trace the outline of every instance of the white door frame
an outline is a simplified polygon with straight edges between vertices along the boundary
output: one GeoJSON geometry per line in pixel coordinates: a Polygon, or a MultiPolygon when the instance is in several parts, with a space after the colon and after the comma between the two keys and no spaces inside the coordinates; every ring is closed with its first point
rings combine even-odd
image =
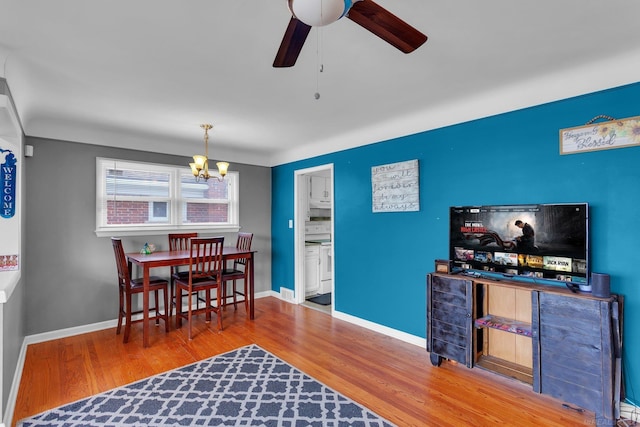
{"type": "MultiPolygon", "coordinates": [[[[334,173],[333,164],[332,163],[304,169],[294,171],[294,181],[294,276],[295,297],[294,301],[298,304],[305,302],[305,278],[304,274],[305,252],[305,244],[304,240],[305,234],[306,208],[305,203],[308,197],[308,192],[305,179],[305,176],[315,172],[330,170],[330,175],[331,221],[332,251],[335,253],[334,212],[334,173]]],[[[331,256],[332,264],[331,269],[333,278],[332,283],[332,298],[336,298],[333,289],[335,285],[335,256],[331,256]]],[[[335,306],[335,299],[332,303],[332,313],[335,306]]]]}

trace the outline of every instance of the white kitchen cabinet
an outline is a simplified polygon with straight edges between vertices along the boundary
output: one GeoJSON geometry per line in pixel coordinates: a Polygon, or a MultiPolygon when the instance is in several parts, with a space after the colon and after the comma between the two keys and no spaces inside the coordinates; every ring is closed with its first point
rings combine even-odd
{"type": "Polygon", "coordinates": [[[305,296],[314,295],[318,294],[320,289],[320,245],[310,245],[305,247],[305,269],[304,273],[305,281],[305,296]]]}
{"type": "Polygon", "coordinates": [[[330,179],[329,177],[315,176],[309,176],[309,197],[310,207],[321,207],[323,206],[330,207],[331,202],[330,179]]]}
{"type": "Polygon", "coordinates": [[[319,293],[322,294],[328,293],[332,291],[332,244],[322,244],[320,247],[319,263],[320,275],[320,288],[319,293]]]}

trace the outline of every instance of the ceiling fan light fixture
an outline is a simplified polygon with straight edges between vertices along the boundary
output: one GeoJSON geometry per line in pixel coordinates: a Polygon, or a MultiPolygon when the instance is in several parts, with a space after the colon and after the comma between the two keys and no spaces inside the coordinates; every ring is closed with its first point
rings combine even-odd
{"type": "Polygon", "coordinates": [[[335,22],[346,14],[352,5],[352,0],[288,0],[288,6],[291,12],[297,19],[310,26],[324,26],[335,22]]]}
{"type": "Polygon", "coordinates": [[[293,16],[291,17],[272,66],[277,68],[294,66],[311,28],[330,24],[345,16],[352,21],[404,53],[410,53],[426,42],[427,36],[372,0],[288,0],[288,7],[293,16]]]}

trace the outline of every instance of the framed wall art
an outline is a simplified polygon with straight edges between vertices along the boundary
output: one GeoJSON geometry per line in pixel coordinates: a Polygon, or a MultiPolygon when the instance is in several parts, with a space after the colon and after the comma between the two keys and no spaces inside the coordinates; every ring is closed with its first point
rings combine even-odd
{"type": "Polygon", "coordinates": [[[585,152],[618,148],[623,148],[640,145],[640,116],[617,120],[607,116],[598,116],[585,125],[560,130],[560,154],[575,154],[585,152]],[[602,122],[594,123],[595,119],[604,118],[609,120],[602,122]]]}
{"type": "Polygon", "coordinates": [[[419,211],[420,207],[419,202],[419,168],[418,159],[371,167],[372,197],[372,210],[374,213],[381,212],[398,212],[419,211]]]}

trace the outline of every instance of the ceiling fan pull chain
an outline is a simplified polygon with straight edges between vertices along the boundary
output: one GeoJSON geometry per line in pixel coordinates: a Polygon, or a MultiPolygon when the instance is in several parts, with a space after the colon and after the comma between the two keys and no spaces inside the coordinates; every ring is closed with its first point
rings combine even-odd
{"type": "Polygon", "coordinates": [[[322,59],[322,48],[321,44],[322,40],[321,40],[323,33],[321,28],[316,27],[316,92],[314,93],[314,97],[317,101],[320,97],[319,88],[319,75],[324,71],[324,67],[322,59]]]}

